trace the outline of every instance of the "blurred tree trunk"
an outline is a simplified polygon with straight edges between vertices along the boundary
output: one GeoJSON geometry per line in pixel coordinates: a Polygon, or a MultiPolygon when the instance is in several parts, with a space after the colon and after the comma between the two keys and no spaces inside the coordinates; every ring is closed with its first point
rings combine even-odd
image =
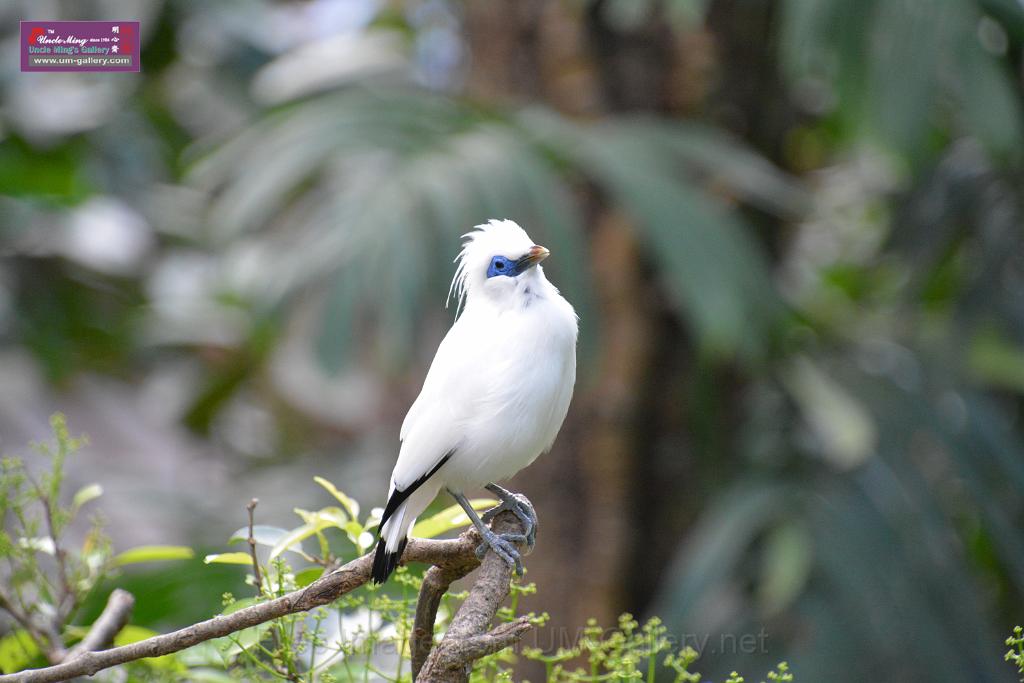
{"type": "MultiPolygon", "coordinates": [[[[638,580],[648,598],[656,581],[649,569],[663,564],[676,539],[660,533],[651,502],[635,500],[636,491],[651,492],[658,475],[648,467],[651,445],[644,440],[669,383],[682,384],[680,375],[651,382],[666,354],[680,359],[684,337],[677,324],[665,335],[665,321],[671,320],[627,217],[610,211],[591,188],[582,189],[587,210],[591,265],[599,316],[599,357],[583,362],[573,407],[554,451],[519,476],[512,486],[527,491],[537,506],[542,523],[540,550],[530,561],[531,577],[541,589],[528,608],[552,614],[551,628],[539,635],[536,645],[546,649],[570,644],[589,616],[609,625],[621,610],[636,602],[638,580]]],[[[540,99],[569,116],[588,118],[630,111],[670,112],[690,109],[702,99],[708,55],[706,37],[699,33],[677,38],[657,10],[626,27],[611,26],[604,2],[594,3],[578,14],[572,4],[539,0],[510,0],[466,4],[472,67],[467,84],[471,97],[506,103],[540,99]]]]}
{"type": "MultiPolygon", "coordinates": [[[[600,316],[598,358],[581,366],[576,398],[554,452],[523,472],[512,485],[528,492],[538,509],[542,525],[540,549],[528,564],[541,590],[526,608],[551,613],[551,628],[535,644],[546,649],[569,644],[589,616],[610,625],[622,609],[642,609],[652,596],[660,578],[653,570],[665,566],[700,509],[702,484],[727,468],[743,383],[732,367],[694,367],[687,362],[690,340],[677,314],[671,310],[651,275],[627,216],[611,212],[592,187],[580,192],[587,209],[592,279],[600,316]],[[712,398],[699,406],[686,399],[695,395],[712,398]]],[[[672,26],[658,2],[634,4],[639,10],[628,15],[614,11],[627,3],[571,3],[542,0],[498,0],[465,4],[471,64],[467,87],[471,97],[506,104],[540,99],[570,117],[591,118],[635,112],[713,118],[750,140],[771,158],[781,161],[784,135],[793,115],[787,110],[761,111],[759,102],[783,100],[766,96],[766,90],[780,87],[769,40],[773,3],[720,0],[710,3],[706,25],[672,26]]]]}

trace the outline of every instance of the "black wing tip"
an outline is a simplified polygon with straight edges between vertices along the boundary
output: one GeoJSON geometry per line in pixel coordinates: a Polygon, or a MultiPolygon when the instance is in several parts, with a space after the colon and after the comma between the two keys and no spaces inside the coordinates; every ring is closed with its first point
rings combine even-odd
{"type": "Polygon", "coordinates": [[[426,473],[404,489],[399,489],[395,488],[391,494],[386,504],[380,520],[379,525],[382,526],[387,522],[402,503],[407,499],[422,485],[431,477],[451,458],[456,449],[451,449],[426,473]]]}
{"type": "Polygon", "coordinates": [[[373,583],[377,585],[383,584],[397,568],[399,564],[403,553],[407,544],[408,538],[403,538],[396,551],[387,551],[384,540],[380,539],[377,544],[371,576],[373,583]]]}

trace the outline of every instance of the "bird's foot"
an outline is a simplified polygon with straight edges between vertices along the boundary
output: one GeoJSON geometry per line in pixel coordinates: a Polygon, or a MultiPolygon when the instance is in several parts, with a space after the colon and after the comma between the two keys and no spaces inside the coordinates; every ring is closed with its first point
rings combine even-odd
{"type": "Polygon", "coordinates": [[[482,514],[481,519],[485,524],[489,524],[496,515],[506,510],[514,513],[524,526],[526,544],[531,551],[535,544],[538,521],[536,513],[530,501],[525,496],[501,490],[508,496],[501,496],[501,503],[497,506],[486,511],[482,514]]]}
{"type": "Polygon", "coordinates": [[[485,528],[481,530],[483,541],[477,548],[475,553],[481,561],[488,550],[493,550],[509,567],[513,567],[517,576],[522,577],[524,572],[521,556],[515,544],[527,542],[527,536],[520,534],[503,533],[498,534],[485,528]]]}

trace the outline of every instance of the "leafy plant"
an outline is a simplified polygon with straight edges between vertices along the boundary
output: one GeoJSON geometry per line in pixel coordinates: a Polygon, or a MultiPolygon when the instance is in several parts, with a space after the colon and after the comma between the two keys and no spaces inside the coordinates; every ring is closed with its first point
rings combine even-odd
{"type": "Polygon", "coordinates": [[[5,672],[15,671],[43,659],[55,664],[65,656],[67,646],[81,638],[89,629],[73,624],[76,613],[93,591],[121,567],[135,563],[190,558],[192,549],[176,546],[148,546],[133,548],[116,555],[102,528],[102,518],[97,514],[85,525],[80,523],[84,507],[102,495],[102,488],[97,483],[84,486],[68,498],[64,492],[66,460],[88,443],[86,437],[71,437],[63,414],[55,414],[50,421],[54,438],[53,442],[32,444],[38,458],[29,465],[19,458],[5,457],[0,463],[0,558],[6,566],[0,572],[0,611],[9,617],[16,627],[0,640],[0,668],[5,672]],[[81,542],[73,542],[76,531],[82,536],[81,542]]]}
{"type": "MultiPolygon", "coordinates": [[[[293,614],[198,646],[163,660],[160,667],[168,671],[166,660],[174,661],[176,674],[214,679],[223,671],[233,680],[333,681],[385,680],[397,683],[411,680],[410,638],[423,574],[403,565],[386,586],[365,585],[330,605],[308,614],[293,614]]],[[[251,523],[233,534],[228,543],[250,542],[252,552],[230,552],[206,556],[206,563],[239,564],[250,569],[245,582],[256,590],[255,597],[241,598],[225,593],[222,615],[279,596],[308,585],[340,563],[369,551],[375,539],[371,531],[380,521],[380,509],[373,509],[362,519],[358,502],[324,477],[313,479],[341,504],[313,511],[295,509],[303,524],[290,530],[251,523]],[[316,549],[302,547],[309,538],[316,540],[316,549]],[[265,563],[258,558],[255,547],[261,545],[265,563]]],[[[538,648],[523,648],[518,656],[544,664],[547,682],[619,680],[671,680],[677,683],[700,681],[700,675],[689,670],[699,655],[691,647],[673,652],[663,624],[655,617],[642,626],[630,615],[624,614],[615,629],[607,630],[590,621],[577,645],[548,653],[538,648]],[[586,666],[570,666],[581,659],[586,666]]],[[[475,683],[511,679],[518,654],[505,650],[476,660],[469,679],[475,683]]],[[[415,525],[413,535],[428,538],[469,525],[469,519],[459,506],[452,506],[415,525]]],[[[498,610],[498,619],[509,623],[518,617],[520,597],[537,592],[535,584],[512,583],[510,604],[498,610]]],[[[437,618],[437,630],[442,633],[466,593],[447,593],[437,618]]],[[[769,675],[769,681],[792,681],[785,662],[769,675]]],[[[486,509],[497,502],[489,499],[472,499],[474,509],[486,509]]],[[[528,615],[538,628],[548,622],[547,614],[528,615]]]]}
{"type": "Polygon", "coordinates": [[[1005,655],[1006,661],[1013,663],[1016,667],[1021,681],[1024,681],[1024,629],[1020,626],[1015,626],[1012,633],[1005,642],[1010,648],[1005,655]]]}

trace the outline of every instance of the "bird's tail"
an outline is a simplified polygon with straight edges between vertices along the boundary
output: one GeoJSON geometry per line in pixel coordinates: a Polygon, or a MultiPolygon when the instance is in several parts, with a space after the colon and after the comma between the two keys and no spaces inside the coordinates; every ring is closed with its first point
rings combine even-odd
{"type": "Polygon", "coordinates": [[[398,566],[407,543],[409,529],[416,519],[408,514],[408,501],[401,504],[390,518],[381,526],[371,574],[373,582],[380,585],[385,582],[398,566]]]}

